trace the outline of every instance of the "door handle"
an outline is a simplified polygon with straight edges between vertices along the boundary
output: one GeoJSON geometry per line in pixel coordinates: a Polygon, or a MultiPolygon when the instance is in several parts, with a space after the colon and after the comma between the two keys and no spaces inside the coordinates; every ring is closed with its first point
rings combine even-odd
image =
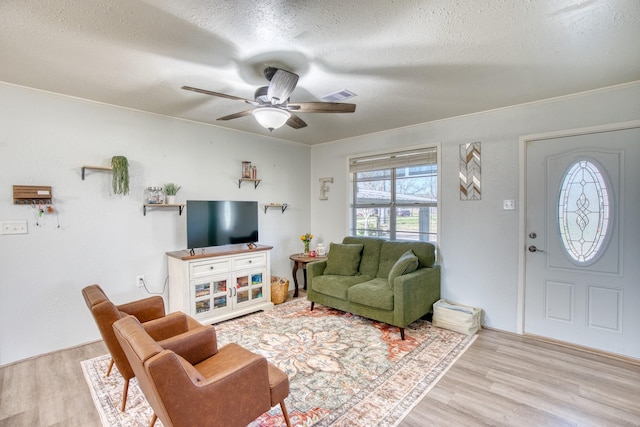
{"type": "Polygon", "coordinates": [[[544,252],[543,250],[539,249],[534,245],[532,245],[528,247],[528,251],[533,253],[536,252],[544,252]]]}

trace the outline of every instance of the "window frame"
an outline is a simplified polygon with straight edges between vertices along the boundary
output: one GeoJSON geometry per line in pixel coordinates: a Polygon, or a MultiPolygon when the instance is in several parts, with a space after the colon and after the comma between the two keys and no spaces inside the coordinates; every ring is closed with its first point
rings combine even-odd
{"type": "MultiPolygon", "coordinates": [[[[416,209],[435,209],[435,231],[430,231],[427,224],[427,231],[419,231],[415,234],[418,238],[413,240],[437,243],[440,238],[440,223],[441,167],[441,148],[439,143],[408,148],[402,150],[384,151],[365,154],[348,158],[349,178],[349,192],[348,215],[349,221],[347,233],[350,237],[358,235],[357,222],[357,209],[373,208],[388,209],[389,230],[376,229],[384,234],[378,237],[388,240],[398,240],[397,233],[403,233],[403,230],[397,230],[398,210],[403,208],[416,209]],[[396,188],[398,181],[408,176],[398,176],[397,170],[406,167],[423,166],[435,166],[435,172],[433,176],[436,180],[435,188],[436,194],[435,201],[415,202],[403,202],[397,200],[396,188]],[[362,180],[357,180],[357,172],[374,171],[375,170],[390,170],[389,174],[380,178],[389,180],[389,192],[390,198],[388,203],[371,203],[367,204],[357,203],[358,183],[377,180],[377,178],[362,180]],[[422,153],[429,152],[429,159],[423,161],[418,157],[417,163],[413,160],[412,153],[422,153]],[[371,165],[362,169],[358,169],[354,162],[366,162],[370,160],[371,165]],[[403,156],[408,159],[405,165],[397,159],[403,156]],[[389,158],[390,164],[384,166],[385,158],[389,158]]],[[[432,214],[427,212],[427,218],[431,218],[432,214]]]]}

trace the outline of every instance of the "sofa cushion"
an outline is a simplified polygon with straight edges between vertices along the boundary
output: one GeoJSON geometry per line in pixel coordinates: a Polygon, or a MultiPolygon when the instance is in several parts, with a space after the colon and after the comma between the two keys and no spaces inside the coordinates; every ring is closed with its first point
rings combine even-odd
{"type": "Polygon", "coordinates": [[[353,276],[359,274],[359,267],[361,259],[361,253],[363,249],[363,244],[341,244],[331,243],[327,261],[327,266],[324,272],[325,275],[332,275],[353,276]]]}
{"type": "Polygon", "coordinates": [[[375,277],[377,273],[380,260],[380,248],[385,240],[379,238],[369,237],[360,237],[348,236],[344,238],[342,243],[347,244],[363,244],[363,250],[359,270],[361,274],[375,277]]]}
{"type": "Polygon", "coordinates": [[[431,268],[434,266],[436,260],[435,247],[434,243],[426,242],[414,242],[409,244],[409,247],[413,250],[414,254],[418,257],[419,263],[418,268],[426,267],[431,268]]]}
{"type": "Polygon", "coordinates": [[[411,249],[418,258],[419,262],[418,268],[427,267],[433,267],[435,260],[435,247],[432,243],[424,242],[396,241],[387,241],[382,244],[380,255],[380,264],[376,277],[388,279],[389,272],[395,263],[407,250],[411,249]]]}
{"type": "Polygon", "coordinates": [[[411,249],[403,254],[396,262],[391,269],[389,273],[388,280],[389,286],[393,289],[395,278],[402,275],[407,274],[416,270],[418,266],[418,259],[415,255],[411,249]]]}
{"type": "Polygon", "coordinates": [[[347,301],[347,293],[349,288],[360,283],[373,279],[373,277],[360,275],[356,276],[326,275],[321,275],[313,278],[312,284],[314,292],[338,298],[347,301]]]}
{"type": "Polygon", "coordinates": [[[350,302],[386,310],[394,310],[394,298],[393,291],[389,286],[386,279],[377,278],[363,283],[357,284],[349,288],[347,293],[349,302],[350,302]]]}

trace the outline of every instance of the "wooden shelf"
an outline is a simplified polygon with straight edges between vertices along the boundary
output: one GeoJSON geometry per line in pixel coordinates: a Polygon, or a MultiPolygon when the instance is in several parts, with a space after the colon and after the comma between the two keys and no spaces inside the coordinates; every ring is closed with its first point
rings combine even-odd
{"type": "Polygon", "coordinates": [[[143,215],[146,216],[147,208],[176,208],[176,206],[179,210],[179,215],[182,215],[183,209],[184,211],[185,204],[143,204],[143,215]]]}
{"type": "Polygon", "coordinates": [[[244,182],[253,182],[254,184],[254,189],[257,189],[258,186],[262,180],[260,179],[242,178],[241,178],[238,180],[239,184],[239,188],[241,188],[241,184],[244,182]]]}
{"type": "Polygon", "coordinates": [[[82,168],[82,180],[85,180],[85,171],[87,170],[106,171],[112,171],[112,167],[98,166],[83,165],[82,168]]]}
{"type": "Polygon", "coordinates": [[[272,203],[270,204],[266,204],[264,205],[264,209],[265,215],[269,208],[277,208],[281,209],[282,213],[284,213],[288,206],[289,205],[285,203],[283,204],[276,203],[272,203]]]}

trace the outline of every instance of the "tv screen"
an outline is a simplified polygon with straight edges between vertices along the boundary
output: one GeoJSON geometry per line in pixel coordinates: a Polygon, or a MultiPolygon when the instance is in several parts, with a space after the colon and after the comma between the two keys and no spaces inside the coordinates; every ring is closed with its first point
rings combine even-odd
{"type": "Polygon", "coordinates": [[[189,249],[253,242],[258,242],[258,204],[254,201],[198,201],[188,200],[186,212],[187,222],[187,245],[189,249]]]}

